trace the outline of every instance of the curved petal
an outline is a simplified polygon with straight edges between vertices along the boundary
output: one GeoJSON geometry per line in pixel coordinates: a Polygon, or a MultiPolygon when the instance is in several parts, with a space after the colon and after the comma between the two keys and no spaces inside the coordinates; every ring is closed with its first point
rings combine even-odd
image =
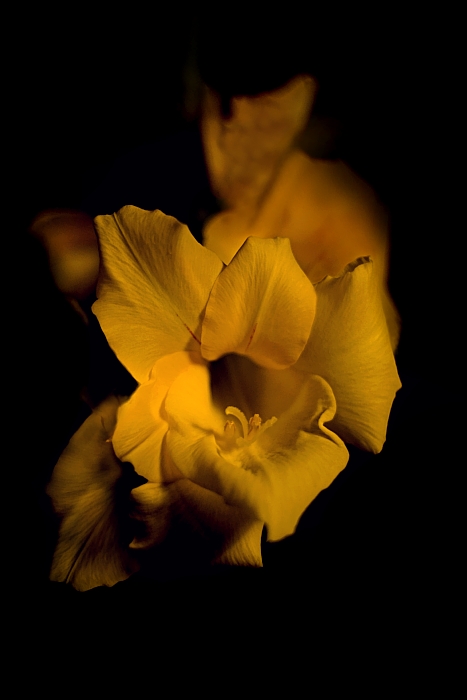
{"type": "Polygon", "coordinates": [[[303,386],[294,404],[253,444],[229,452],[221,452],[214,434],[195,428],[196,403],[181,402],[181,397],[187,394],[197,397],[197,403],[211,403],[209,379],[202,367],[192,367],[172,385],[166,400],[166,410],[170,427],[167,436],[167,448],[176,465],[184,475],[194,483],[222,497],[226,504],[240,508],[247,515],[267,524],[270,539],[280,539],[294,532],[297,523],[304,510],[322,489],[327,487],[347,463],[348,453],[342,441],[323,426],[335,415],[335,401],[329,386],[321,378],[311,377],[303,386]]]}
{"type": "Polygon", "coordinates": [[[315,312],[316,298],[313,286],[299,267],[291,251],[290,243],[286,238],[267,239],[249,238],[215,282],[208,302],[202,328],[201,351],[204,358],[211,361],[229,353],[245,354],[260,365],[270,368],[281,369],[294,364],[303,350],[309,336],[315,312]]]}
{"type": "Polygon", "coordinates": [[[171,353],[192,348],[199,349],[202,317],[212,287],[223,266],[218,257],[196,242],[186,226],[159,211],[149,212],[127,205],[115,214],[97,217],[95,221],[100,243],[101,267],[97,291],[98,299],[92,307],[111,347],[130,373],[141,383],[148,379],[150,371],[157,359],[171,353]]]}
{"type": "Polygon", "coordinates": [[[167,482],[179,477],[175,474],[169,474],[167,461],[163,455],[163,445],[168,426],[164,408],[164,403],[167,392],[176,377],[193,364],[206,365],[199,354],[179,351],[158,360],[151,371],[151,379],[138,387],[127,402],[120,406],[118,413],[118,420],[112,440],[115,452],[121,461],[131,463],[137,473],[152,482],[167,482]]]}
{"type": "Polygon", "coordinates": [[[240,566],[262,566],[261,547],[262,522],[245,514],[241,508],[231,506],[226,504],[223,498],[217,494],[207,490],[188,480],[184,479],[177,482],[175,486],[179,496],[177,503],[177,508],[194,529],[199,531],[205,540],[210,541],[213,547],[212,563],[240,566]]]}
{"type": "Polygon", "coordinates": [[[170,546],[171,558],[183,556],[183,551],[187,549],[212,563],[242,566],[261,566],[261,536],[263,523],[248,516],[240,509],[226,504],[222,497],[199,486],[186,479],[182,479],[174,483],[165,485],[147,483],[132,491],[132,496],[135,506],[133,517],[139,521],[140,531],[130,546],[135,549],[150,549],[164,542],[170,546]]]}
{"type": "Polygon", "coordinates": [[[103,585],[110,586],[127,578],[136,570],[136,562],[128,553],[124,521],[124,509],[119,519],[119,510],[125,508],[118,494],[117,483],[122,475],[122,468],[115,456],[109,439],[114,429],[118,402],[116,398],[106,400],[84,423],[71,439],[56,465],[47,492],[61,521],[58,543],[54,554],[50,579],[70,583],[80,591],[103,585]]]}
{"type": "Polygon", "coordinates": [[[301,371],[310,371],[323,377],[332,387],[337,403],[337,412],[329,427],[340,435],[345,441],[374,452],[379,452],[384,444],[389,414],[395,395],[401,385],[397,371],[381,300],[379,283],[370,258],[360,258],[348,266],[341,277],[334,278],[328,277],[316,285],[317,307],[315,319],[309,341],[296,366],[301,371]]]}

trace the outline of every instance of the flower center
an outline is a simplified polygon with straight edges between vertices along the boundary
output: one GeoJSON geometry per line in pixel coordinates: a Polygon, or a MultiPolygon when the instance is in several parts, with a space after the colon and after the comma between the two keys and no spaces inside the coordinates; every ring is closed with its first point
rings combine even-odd
{"type": "Polygon", "coordinates": [[[233,420],[227,420],[224,427],[224,439],[227,449],[232,449],[236,447],[242,447],[250,445],[255,442],[257,438],[277,421],[277,417],[273,417],[263,423],[259,414],[255,414],[248,420],[243,412],[234,406],[229,406],[224,410],[227,416],[231,415],[238,419],[241,427],[242,434],[233,420]]]}

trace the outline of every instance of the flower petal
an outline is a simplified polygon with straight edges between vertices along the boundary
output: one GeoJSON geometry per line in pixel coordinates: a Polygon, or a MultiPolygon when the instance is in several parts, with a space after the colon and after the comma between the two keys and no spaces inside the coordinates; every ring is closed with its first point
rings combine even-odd
{"type": "Polygon", "coordinates": [[[166,395],[167,389],[159,386],[156,381],[152,380],[139,386],[128,401],[120,407],[117,425],[112,441],[115,452],[121,461],[130,462],[140,476],[155,481],[162,481],[154,477],[160,472],[162,444],[168,427],[167,423],[159,414],[162,403],[166,395]]]}
{"type": "Polygon", "coordinates": [[[341,277],[328,277],[316,285],[317,309],[314,323],[308,344],[296,366],[301,371],[310,371],[323,377],[332,387],[337,403],[337,412],[329,427],[340,435],[345,441],[374,452],[379,452],[384,444],[389,414],[395,394],[401,385],[397,371],[380,295],[380,286],[370,258],[360,258],[348,266],[341,277]]]}
{"type": "Polygon", "coordinates": [[[194,483],[222,497],[226,504],[240,508],[245,514],[266,524],[270,539],[280,539],[294,532],[297,523],[304,510],[322,489],[327,487],[347,463],[348,453],[342,441],[323,425],[335,415],[335,402],[331,389],[321,378],[311,377],[304,384],[296,400],[278,421],[254,443],[230,456],[220,450],[214,434],[195,428],[196,406],[180,399],[186,395],[196,396],[196,403],[209,403],[211,399],[209,380],[205,368],[193,366],[173,383],[166,400],[166,409],[170,428],[167,437],[167,448],[176,465],[184,475],[194,483]]]}
{"type": "Polygon", "coordinates": [[[179,495],[177,506],[194,529],[201,533],[205,540],[212,542],[214,553],[212,559],[213,563],[241,566],[262,566],[261,547],[262,522],[245,514],[241,508],[227,505],[222,497],[217,494],[203,488],[186,479],[177,482],[175,487],[179,495]]]}
{"type": "Polygon", "coordinates": [[[212,287],[223,266],[218,257],[197,243],[186,226],[159,211],[149,212],[127,205],[115,214],[97,217],[95,221],[100,243],[101,267],[97,293],[98,297],[93,309],[112,348],[126,368],[141,383],[148,379],[150,371],[158,358],[171,353],[192,348],[199,349],[202,317],[212,287]]]}
{"type": "Polygon", "coordinates": [[[58,545],[54,554],[50,579],[70,583],[80,591],[103,585],[110,586],[127,578],[137,569],[135,561],[129,554],[127,548],[126,533],[118,512],[125,504],[118,495],[117,483],[122,475],[122,468],[115,456],[109,438],[113,432],[118,404],[117,398],[112,397],[99,406],[84,423],[71,439],[56,465],[47,491],[61,520],[58,545]]]}
{"type": "Polygon", "coordinates": [[[308,340],[315,312],[316,298],[314,288],[297,264],[291,250],[289,241],[283,238],[267,239],[249,238],[214,283],[207,307],[202,327],[202,344],[201,351],[204,358],[211,361],[229,353],[245,354],[261,366],[278,369],[287,367],[296,362],[308,340]]]}
{"type": "Polygon", "coordinates": [[[177,352],[162,358],[156,362],[151,372],[151,379],[138,387],[127,402],[119,407],[117,424],[112,440],[115,452],[121,461],[131,463],[138,474],[153,482],[170,482],[179,476],[169,473],[167,460],[163,460],[163,445],[168,426],[164,408],[164,403],[167,392],[176,377],[193,364],[205,364],[199,354],[185,352],[177,352]]]}

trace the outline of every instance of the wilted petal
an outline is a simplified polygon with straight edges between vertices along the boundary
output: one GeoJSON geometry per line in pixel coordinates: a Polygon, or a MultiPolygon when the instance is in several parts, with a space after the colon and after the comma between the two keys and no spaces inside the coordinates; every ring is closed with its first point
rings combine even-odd
{"type": "Polygon", "coordinates": [[[196,242],[186,226],[159,211],[149,212],[128,205],[115,214],[97,217],[95,223],[100,238],[101,268],[98,286],[98,300],[92,307],[112,348],[130,373],[141,383],[148,379],[151,368],[160,357],[182,350],[199,349],[202,317],[212,287],[223,266],[218,257],[196,242]]]}
{"type": "Polygon", "coordinates": [[[61,518],[58,544],[54,555],[51,573],[51,580],[68,582],[80,591],[103,585],[111,586],[127,578],[136,568],[135,562],[128,553],[124,522],[125,510],[125,494],[118,495],[118,482],[122,474],[121,466],[116,458],[109,440],[114,430],[118,401],[114,397],[107,400],[92,413],[73,437],[57,463],[47,490],[56,511],[61,518]]]}
{"type": "Polygon", "coordinates": [[[315,312],[316,298],[314,288],[296,262],[287,239],[281,238],[264,240],[249,238],[215,282],[208,303],[202,328],[202,356],[211,361],[229,353],[234,353],[246,355],[262,366],[278,369],[292,365],[299,357],[308,339],[315,312]]]}
{"type": "Polygon", "coordinates": [[[346,268],[342,276],[336,278],[328,277],[316,285],[317,309],[314,323],[308,344],[297,364],[297,369],[308,370],[323,377],[332,387],[337,403],[337,414],[328,426],[346,441],[373,452],[380,452],[385,441],[388,418],[395,394],[401,385],[396,367],[381,299],[379,283],[375,274],[373,264],[369,258],[360,258],[346,268]]]}
{"type": "Polygon", "coordinates": [[[270,539],[279,539],[294,532],[297,523],[304,510],[322,489],[327,487],[344,467],[348,459],[347,449],[339,438],[324,427],[324,423],[332,419],[335,411],[335,401],[329,386],[319,378],[311,377],[304,384],[295,402],[263,436],[254,443],[242,449],[235,450],[229,455],[220,450],[216,437],[217,426],[212,433],[196,428],[196,414],[194,404],[182,401],[182,396],[186,393],[197,397],[198,403],[209,404],[211,400],[209,377],[203,367],[192,367],[172,385],[166,400],[166,407],[170,428],[167,437],[167,447],[176,465],[190,481],[222,497],[226,504],[240,508],[247,516],[267,524],[270,539]]]}

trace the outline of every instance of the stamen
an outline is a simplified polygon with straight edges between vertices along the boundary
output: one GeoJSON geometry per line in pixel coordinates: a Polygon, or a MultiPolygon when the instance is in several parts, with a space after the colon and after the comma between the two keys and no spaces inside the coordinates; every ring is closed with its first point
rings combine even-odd
{"type": "Polygon", "coordinates": [[[239,431],[237,426],[233,420],[227,420],[224,426],[224,430],[223,435],[220,435],[217,439],[218,446],[223,450],[229,452],[237,448],[237,441],[239,438],[239,431]]]}
{"type": "Polygon", "coordinates": [[[254,414],[249,420],[248,439],[254,438],[257,435],[262,423],[262,420],[259,414],[254,414]]]}
{"type": "Polygon", "coordinates": [[[255,414],[247,421],[245,414],[239,409],[233,406],[228,406],[225,410],[226,415],[232,415],[236,417],[241,424],[243,435],[235,439],[237,428],[233,421],[227,421],[224,427],[224,436],[231,444],[234,439],[237,447],[242,447],[246,445],[251,445],[257,438],[277,421],[277,417],[272,417],[263,423],[259,414],[255,414]]]}

